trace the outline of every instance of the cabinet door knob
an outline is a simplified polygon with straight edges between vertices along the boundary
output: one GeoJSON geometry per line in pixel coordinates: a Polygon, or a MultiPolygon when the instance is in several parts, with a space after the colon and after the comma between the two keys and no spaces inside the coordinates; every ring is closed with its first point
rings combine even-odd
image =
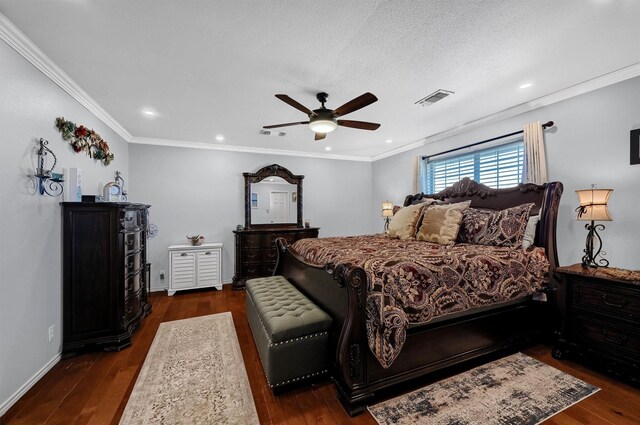
{"type": "Polygon", "coordinates": [[[185,252],[184,252],[179,255],[183,256],[185,256],[189,255],[185,252]]]}
{"type": "Polygon", "coordinates": [[[205,252],[205,255],[209,255],[213,254],[209,251],[205,252]]]}
{"type": "Polygon", "coordinates": [[[617,303],[611,302],[607,300],[607,294],[603,294],[602,297],[602,301],[608,306],[614,307],[617,308],[621,308],[625,306],[626,304],[626,300],[622,300],[622,302],[621,303],[617,303]]]}

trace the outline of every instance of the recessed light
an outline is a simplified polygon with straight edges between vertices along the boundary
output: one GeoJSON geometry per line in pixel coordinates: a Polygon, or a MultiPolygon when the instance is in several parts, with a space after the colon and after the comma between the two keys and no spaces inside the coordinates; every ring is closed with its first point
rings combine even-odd
{"type": "Polygon", "coordinates": [[[331,151],[333,149],[329,146],[328,146],[324,148],[326,152],[327,151],[331,151]]]}
{"type": "Polygon", "coordinates": [[[141,113],[147,117],[151,117],[150,118],[158,116],[156,115],[158,114],[154,111],[149,109],[143,109],[141,113]]]}
{"type": "Polygon", "coordinates": [[[216,135],[215,138],[216,141],[221,142],[225,140],[225,137],[224,136],[219,134],[220,135],[216,135]]]}
{"type": "Polygon", "coordinates": [[[529,88],[533,86],[533,83],[531,82],[526,82],[522,84],[519,87],[520,89],[524,89],[529,88]]]}
{"type": "Polygon", "coordinates": [[[388,144],[389,144],[393,142],[393,140],[392,139],[388,139],[384,142],[388,144]]]}

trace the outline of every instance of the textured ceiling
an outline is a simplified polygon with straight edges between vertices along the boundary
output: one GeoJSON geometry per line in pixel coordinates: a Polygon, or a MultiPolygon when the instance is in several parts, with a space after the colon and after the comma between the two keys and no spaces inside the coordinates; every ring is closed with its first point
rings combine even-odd
{"type": "Polygon", "coordinates": [[[134,137],[275,149],[325,154],[324,146],[331,146],[334,154],[368,158],[640,62],[640,2],[635,0],[540,0],[482,1],[478,0],[368,1],[297,1],[275,0],[190,1],[0,0],[0,11],[134,137]],[[321,142],[313,142],[313,133],[305,126],[286,127],[286,137],[268,137],[257,134],[262,125],[307,120],[305,115],[273,97],[277,93],[285,93],[312,110],[318,107],[315,92],[329,92],[328,107],[333,109],[367,91],[374,93],[379,101],[344,118],[382,123],[376,132],[339,128],[321,142]],[[454,90],[455,94],[428,108],[413,103],[438,89],[454,90]],[[148,107],[160,114],[155,120],[143,117],[141,110],[148,107]],[[524,91],[518,86],[528,80],[535,84],[524,91]],[[225,142],[215,141],[217,133],[225,136],[225,142]]]}

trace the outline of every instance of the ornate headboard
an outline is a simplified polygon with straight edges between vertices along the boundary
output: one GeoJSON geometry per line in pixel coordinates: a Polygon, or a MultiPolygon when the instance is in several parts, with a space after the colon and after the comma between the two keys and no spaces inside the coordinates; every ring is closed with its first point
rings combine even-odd
{"type": "Polygon", "coordinates": [[[500,210],[527,203],[534,203],[535,207],[531,211],[532,215],[538,214],[540,218],[536,231],[535,245],[545,248],[552,270],[558,266],[558,261],[556,237],[556,229],[557,217],[560,199],[563,192],[563,186],[561,182],[551,182],[540,185],[528,183],[505,189],[494,189],[467,178],[465,178],[436,194],[421,194],[409,195],[405,198],[404,206],[420,203],[424,198],[432,198],[440,200],[446,203],[453,203],[471,200],[470,207],[485,209],[500,210]]]}

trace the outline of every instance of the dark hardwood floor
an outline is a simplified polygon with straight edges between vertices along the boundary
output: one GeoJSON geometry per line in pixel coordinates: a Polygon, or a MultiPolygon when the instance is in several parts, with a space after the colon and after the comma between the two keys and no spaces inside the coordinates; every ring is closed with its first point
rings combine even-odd
{"type": "MultiPolygon", "coordinates": [[[[178,293],[172,298],[163,293],[151,293],[153,312],[144,321],[134,336],[132,346],[119,352],[110,353],[100,352],[83,354],[71,359],[62,360],[17,402],[0,420],[1,425],[36,424],[99,424],[118,424],[121,415],[156,331],[161,322],[228,311],[232,313],[259,418],[262,424],[377,424],[368,412],[354,418],[348,417],[335,397],[333,385],[328,381],[300,387],[274,397],[268,388],[246,319],[244,291],[232,291],[227,284],[221,292],[216,290],[178,293]]],[[[640,424],[640,390],[616,381],[571,361],[558,361],[552,358],[550,347],[540,345],[524,350],[526,354],[599,387],[601,391],[547,420],[546,425],[607,424],[640,424]]]]}

